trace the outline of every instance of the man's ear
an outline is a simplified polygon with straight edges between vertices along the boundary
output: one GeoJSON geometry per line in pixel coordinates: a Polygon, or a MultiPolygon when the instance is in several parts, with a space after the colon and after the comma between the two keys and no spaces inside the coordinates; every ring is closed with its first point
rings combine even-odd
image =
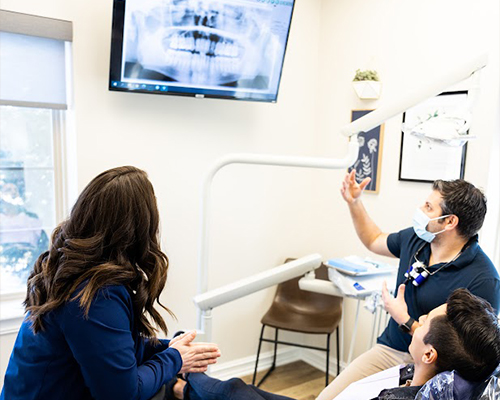
{"type": "Polygon", "coordinates": [[[458,226],[459,220],[458,216],[457,216],[453,214],[448,217],[447,223],[446,225],[451,228],[455,228],[458,226]]]}
{"type": "Polygon", "coordinates": [[[434,347],[430,346],[429,346],[422,356],[422,360],[423,364],[431,365],[436,363],[438,358],[438,354],[436,349],[434,347]]]}

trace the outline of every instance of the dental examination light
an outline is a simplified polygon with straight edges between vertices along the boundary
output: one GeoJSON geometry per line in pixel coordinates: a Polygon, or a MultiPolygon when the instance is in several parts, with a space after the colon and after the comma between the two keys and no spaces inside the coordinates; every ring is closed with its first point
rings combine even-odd
{"type": "MultiPolygon", "coordinates": [[[[453,85],[474,75],[477,83],[477,72],[487,65],[487,54],[467,60],[462,63],[454,63],[437,74],[427,82],[414,82],[412,87],[401,85],[401,97],[396,97],[384,105],[347,125],[341,129],[341,133],[349,138],[347,155],[340,159],[275,155],[251,154],[230,154],[222,157],[215,162],[206,174],[203,181],[200,221],[200,245],[198,265],[198,295],[195,301],[198,307],[197,329],[205,334],[205,340],[211,340],[211,309],[223,303],[218,303],[224,299],[229,299],[230,295],[226,298],[217,290],[206,293],[208,289],[209,231],[211,204],[211,187],[213,179],[219,170],[230,164],[240,164],[282,166],[305,168],[334,169],[346,169],[356,161],[359,149],[357,135],[361,132],[367,132],[381,124],[388,119],[402,113],[408,109],[431,97],[436,96],[453,85]]],[[[251,279],[247,281],[239,281],[236,290],[246,295],[260,289],[291,279],[279,274],[281,280],[275,279],[269,285],[258,283],[251,279]]],[[[266,282],[269,277],[260,274],[253,278],[266,282]]],[[[458,133],[452,138],[457,140],[456,136],[461,136],[461,140],[467,139],[462,135],[458,133]]],[[[225,287],[229,294],[235,295],[231,288],[225,287]]],[[[309,287],[314,287],[315,280],[311,280],[309,287]]]]}
{"type": "MultiPolygon", "coordinates": [[[[342,128],[341,133],[349,137],[360,132],[366,132],[379,125],[386,120],[399,114],[429,98],[436,96],[453,85],[466,79],[472,77],[472,86],[469,91],[467,112],[461,110],[460,115],[448,116],[442,120],[442,126],[446,125],[445,120],[451,120],[466,119],[465,115],[469,115],[471,107],[476,100],[479,87],[479,71],[486,66],[488,58],[486,53],[474,58],[466,61],[460,65],[454,65],[444,71],[441,77],[437,77],[425,85],[418,81],[420,87],[402,90],[405,94],[401,98],[397,98],[342,128]]],[[[455,121],[456,128],[454,134],[450,134],[448,127],[442,141],[435,131],[434,127],[428,129],[430,134],[426,136],[425,126],[421,126],[417,129],[409,128],[409,132],[415,135],[446,144],[454,145],[453,141],[458,140],[465,142],[469,137],[465,134],[470,124],[470,116],[468,122],[463,122],[455,121]],[[446,143],[446,139],[450,139],[450,143],[446,143]]]]}

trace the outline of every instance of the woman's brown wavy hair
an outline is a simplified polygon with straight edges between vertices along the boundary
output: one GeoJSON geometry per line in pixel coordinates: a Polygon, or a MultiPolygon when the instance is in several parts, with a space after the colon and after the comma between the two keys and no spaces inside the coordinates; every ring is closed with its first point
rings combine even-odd
{"type": "Polygon", "coordinates": [[[158,328],[167,333],[167,327],[161,315],[154,307],[155,301],[168,312],[173,315],[167,308],[160,303],[159,297],[166,283],[169,258],[160,250],[159,235],[159,214],[153,187],[144,171],[130,166],[123,166],[105,171],[93,179],[79,196],[68,219],[58,226],[53,232],[50,249],[39,256],[28,279],[27,295],[24,304],[35,333],[43,329],[43,315],[76,298],[87,316],[95,294],[101,288],[108,285],[123,285],[128,288],[132,296],[137,328],[143,336],[155,339],[158,328]],[[83,289],[75,296],[76,289],[83,284],[83,289]],[[156,327],[149,321],[148,313],[156,327]]]}

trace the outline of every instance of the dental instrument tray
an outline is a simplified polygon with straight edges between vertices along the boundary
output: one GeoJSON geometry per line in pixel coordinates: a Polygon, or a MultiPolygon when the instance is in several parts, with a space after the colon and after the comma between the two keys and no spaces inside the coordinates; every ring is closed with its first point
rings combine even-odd
{"type": "Polygon", "coordinates": [[[364,298],[375,292],[380,292],[384,281],[386,281],[389,288],[395,287],[397,275],[395,270],[391,270],[385,269],[383,273],[373,274],[361,276],[350,276],[340,272],[334,268],[330,268],[328,271],[329,280],[340,289],[343,294],[350,297],[364,298]]]}
{"type": "Polygon", "coordinates": [[[392,265],[372,260],[368,257],[364,258],[357,256],[350,256],[343,258],[335,258],[327,260],[325,264],[328,267],[336,270],[344,274],[352,276],[360,276],[384,274],[395,272],[397,270],[397,266],[392,265]]]}

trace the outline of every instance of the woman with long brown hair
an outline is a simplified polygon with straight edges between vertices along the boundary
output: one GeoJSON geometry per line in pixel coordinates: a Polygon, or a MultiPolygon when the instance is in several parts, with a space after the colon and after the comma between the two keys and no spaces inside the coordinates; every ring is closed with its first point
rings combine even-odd
{"type": "Polygon", "coordinates": [[[54,230],[49,251],[39,256],[29,277],[25,306],[27,314],[19,332],[7,369],[1,400],[56,399],[150,399],[165,384],[173,379],[179,373],[205,371],[220,355],[217,345],[192,343],[196,333],[187,333],[170,341],[157,339],[158,330],[167,333],[166,323],[154,306],[155,302],[172,315],[170,311],[160,303],[160,295],[166,283],[168,259],[159,247],[159,215],[153,188],[144,171],[128,166],[105,171],[92,180],[77,199],[69,218],[54,230]]]}

